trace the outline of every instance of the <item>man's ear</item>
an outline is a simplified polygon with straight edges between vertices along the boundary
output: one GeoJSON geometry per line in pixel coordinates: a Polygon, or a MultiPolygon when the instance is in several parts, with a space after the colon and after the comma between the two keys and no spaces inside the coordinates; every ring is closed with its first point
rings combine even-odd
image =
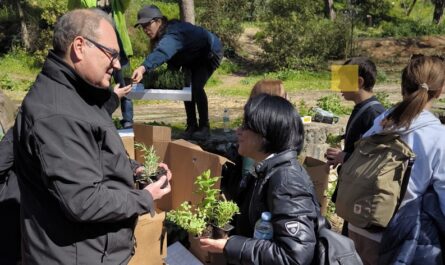
{"type": "Polygon", "coordinates": [[[77,36],[73,41],[71,51],[71,58],[73,62],[76,62],[84,59],[85,55],[84,53],[85,51],[85,39],[79,36],[77,36]]]}
{"type": "Polygon", "coordinates": [[[363,77],[359,76],[358,79],[358,87],[359,89],[363,89],[364,87],[364,82],[365,84],[363,77]]]}

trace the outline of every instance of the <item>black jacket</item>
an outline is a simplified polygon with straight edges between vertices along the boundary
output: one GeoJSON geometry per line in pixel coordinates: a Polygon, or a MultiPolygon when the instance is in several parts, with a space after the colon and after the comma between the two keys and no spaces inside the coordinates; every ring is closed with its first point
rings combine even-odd
{"type": "Polygon", "coordinates": [[[50,52],[41,72],[23,101],[21,110],[17,116],[14,134],[14,155],[21,194],[22,212],[21,220],[22,230],[23,264],[121,264],[129,261],[133,247],[133,232],[137,216],[152,210],[153,199],[148,192],[134,189],[132,170],[122,142],[114,126],[110,116],[103,105],[110,97],[110,91],[93,87],[84,81],[54,53],[50,52]]]}
{"type": "Polygon", "coordinates": [[[288,150],[278,154],[255,165],[256,177],[249,205],[241,206],[241,219],[245,222],[238,222],[237,230],[250,231],[250,236],[231,236],[223,250],[229,263],[234,264],[310,264],[313,259],[316,241],[314,228],[317,216],[318,207],[315,198],[313,185],[306,171],[296,160],[297,152],[288,150]],[[270,211],[272,215],[272,221],[274,232],[273,241],[252,239],[255,222],[260,218],[262,211],[270,211]]]}
{"type": "Polygon", "coordinates": [[[20,194],[16,176],[14,172],[13,147],[12,130],[11,128],[0,142],[0,264],[7,265],[17,264],[20,259],[20,194]]]}

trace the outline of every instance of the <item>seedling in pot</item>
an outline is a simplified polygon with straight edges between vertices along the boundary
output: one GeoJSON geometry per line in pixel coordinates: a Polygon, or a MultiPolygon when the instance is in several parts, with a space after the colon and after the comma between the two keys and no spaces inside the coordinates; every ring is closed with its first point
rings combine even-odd
{"type": "Polygon", "coordinates": [[[328,143],[330,147],[336,148],[340,148],[341,141],[342,139],[342,135],[336,135],[329,133],[327,136],[326,141],[327,145],[328,143]]]}
{"type": "Polygon", "coordinates": [[[213,216],[212,217],[213,221],[212,225],[213,227],[212,234],[212,238],[216,239],[227,238],[230,232],[234,227],[229,224],[235,214],[239,214],[239,208],[235,202],[231,201],[227,201],[224,197],[223,200],[219,200],[213,212],[213,216]]]}
{"type": "MultiPolygon", "coordinates": [[[[135,179],[139,189],[144,189],[148,185],[156,181],[160,178],[167,173],[165,169],[159,166],[159,158],[156,154],[156,152],[153,146],[148,147],[142,143],[136,143],[135,148],[143,152],[144,163],[143,164],[144,169],[142,173],[135,179]]],[[[168,184],[168,180],[167,179],[161,187],[161,188],[165,188],[168,184]]]]}

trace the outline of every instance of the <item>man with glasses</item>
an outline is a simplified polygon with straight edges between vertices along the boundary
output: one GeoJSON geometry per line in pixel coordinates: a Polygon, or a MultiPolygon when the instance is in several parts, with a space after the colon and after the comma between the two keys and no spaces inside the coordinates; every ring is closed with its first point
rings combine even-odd
{"type": "Polygon", "coordinates": [[[170,191],[170,185],[162,189],[163,182],[172,178],[166,164],[160,164],[168,172],[161,179],[142,190],[135,190],[132,170],[122,142],[104,105],[111,98],[110,81],[113,72],[120,69],[118,43],[110,18],[100,10],[79,9],[67,13],[60,18],[54,29],[53,49],[49,54],[39,75],[23,101],[14,129],[14,156],[21,194],[22,264],[126,264],[130,260],[134,247],[134,229],[138,215],[154,212],[153,201],[162,197],[170,191]]]}
{"type": "MultiPolygon", "coordinates": [[[[124,77],[130,79],[130,58],[133,54],[133,51],[125,20],[125,12],[130,4],[131,0],[68,0],[68,9],[72,10],[76,8],[96,8],[100,9],[109,15],[113,20],[120,50],[119,53],[120,57],[119,59],[122,69],[121,71],[115,71],[113,75],[115,82],[119,84],[125,84],[124,77]]],[[[122,117],[120,122],[123,128],[131,128],[133,125],[133,105],[131,100],[124,96],[120,98],[122,117]]]]}

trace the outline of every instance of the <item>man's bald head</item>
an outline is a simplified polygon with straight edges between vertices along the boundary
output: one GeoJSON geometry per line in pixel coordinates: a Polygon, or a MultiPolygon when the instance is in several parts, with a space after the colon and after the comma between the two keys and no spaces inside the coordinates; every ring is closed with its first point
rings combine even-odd
{"type": "Polygon", "coordinates": [[[60,56],[65,56],[70,45],[77,36],[83,36],[96,41],[100,23],[103,19],[115,27],[112,19],[104,12],[98,9],[78,9],[69,12],[60,17],[57,23],[56,23],[54,31],[53,44],[54,51],[60,56]]]}

